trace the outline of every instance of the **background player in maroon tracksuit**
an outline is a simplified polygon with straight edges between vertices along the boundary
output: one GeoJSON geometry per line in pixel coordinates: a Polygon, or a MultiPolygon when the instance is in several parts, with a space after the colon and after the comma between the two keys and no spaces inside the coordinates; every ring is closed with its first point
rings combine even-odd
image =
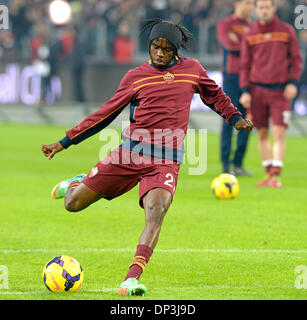
{"type": "MultiPolygon", "coordinates": [[[[222,67],[223,77],[223,91],[230,97],[232,102],[238,109],[245,118],[246,114],[246,109],[239,103],[239,99],[242,93],[239,84],[240,56],[241,42],[244,34],[250,31],[251,16],[254,8],[254,0],[234,0],[234,14],[221,20],[218,24],[217,29],[217,37],[223,53],[223,63],[222,67]]],[[[221,135],[221,159],[224,173],[228,173],[232,172],[231,166],[234,165],[233,172],[236,175],[240,175],[247,176],[252,175],[243,168],[243,161],[247,148],[249,132],[242,130],[238,133],[233,159],[230,159],[231,155],[232,145],[233,127],[223,120],[221,135]]]]}
{"type": "MultiPolygon", "coordinates": [[[[98,132],[112,122],[130,102],[130,126],[123,131],[123,143],[95,166],[84,179],[69,179],[70,184],[65,190],[65,208],[69,211],[80,211],[101,198],[110,200],[123,194],[139,183],[139,203],[145,211],[145,227],[140,237],[136,252],[128,273],[119,290],[119,295],[144,295],[147,289],[142,285],[138,281],[156,246],[164,217],[172,201],[175,191],[180,165],[183,159],[183,143],[188,124],[191,101],[194,93],[199,93],[204,102],[238,130],[250,131],[253,126],[252,121],[243,119],[228,97],[216,83],[208,77],[206,71],[197,60],[181,57],[178,53],[179,47],[185,47],[191,39],[189,32],[180,26],[160,19],[154,19],[147,22],[143,28],[149,31],[150,56],[151,60],[136,68],[129,71],[123,78],[115,95],[98,110],[86,118],[74,128],[66,132],[66,136],[59,142],[48,145],[42,145],[43,154],[50,159],[58,152],[80,142],[98,132]],[[168,134],[161,140],[161,130],[168,134]]],[[[54,197],[62,196],[58,191],[63,189],[61,182],[54,190],[54,197]]]]}
{"type": "Polygon", "coordinates": [[[264,186],[281,187],[280,173],[283,166],[283,162],[285,153],[285,135],[290,115],[291,106],[290,101],[296,97],[298,91],[297,88],[302,69],[302,61],[299,46],[294,28],[288,24],[280,21],[275,13],[276,9],[274,0],[256,0],[256,9],[258,16],[258,20],[252,25],[251,30],[244,38],[242,42],[241,57],[240,85],[243,91],[240,101],[243,106],[250,109],[250,113],[255,126],[258,130],[258,144],[262,163],[266,170],[266,179],[256,184],[259,186],[264,186]],[[269,138],[269,119],[272,119],[274,144],[272,148],[269,138]]]}

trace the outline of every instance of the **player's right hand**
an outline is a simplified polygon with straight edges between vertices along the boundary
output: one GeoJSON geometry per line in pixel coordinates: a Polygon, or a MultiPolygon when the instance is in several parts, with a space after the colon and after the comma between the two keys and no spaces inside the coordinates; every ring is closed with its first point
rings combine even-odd
{"type": "Polygon", "coordinates": [[[47,156],[49,161],[50,160],[51,160],[55,154],[63,150],[65,148],[58,142],[56,143],[47,145],[45,144],[42,145],[41,149],[46,158],[47,156]]]}
{"type": "Polygon", "coordinates": [[[249,119],[242,119],[238,121],[235,125],[235,129],[240,130],[244,129],[244,130],[248,132],[252,130],[254,126],[253,122],[249,119]]]}
{"type": "Polygon", "coordinates": [[[244,108],[249,109],[251,106],[251,102],[252,98],[250,93],[246,92],[244,92],[241,96],[239,100],[240,103],[244,108]]]}

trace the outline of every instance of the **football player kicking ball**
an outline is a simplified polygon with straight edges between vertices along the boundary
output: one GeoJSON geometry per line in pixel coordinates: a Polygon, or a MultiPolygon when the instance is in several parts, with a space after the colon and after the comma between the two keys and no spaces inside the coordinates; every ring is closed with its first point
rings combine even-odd
{"type": "Polygon", "coordinates": [[[145,227],[140,236],[135,255],[124,280],[119,289],[119,295],[146,295],[146,287],[138,281],[156,246],[164,217],[173,199],[176,187],[180,165],[183,161],[183,144],[187,128],[191,101],[194,93],[199,93],[204,102],[238,130],[250,131],[253,127],[253,122],[242,118],[240,113],[220,87],[208,77],[206,71],[198,61],[180,56],[178,50],[182,47],[186,47],[193,38],[185,28],[171,22],[153,19],[144,23],[143,32],[148,31],[149,52],[151,60],[136,68],[129,71],[123,78],[114,96],[97,111],[90,115],[74,128],[66,132],[66,136],[58,142],[42,146],[43,153],[50,161],[56,153],[80,142],[98,132],[112,122],[130,102],[130,125],[122,132],[123,143],[115,149],[103,160],[97,163],[88,175],[79,175],[56,185],[52,192],[53,198],[64,198],[66,210],[73,212],[82,210],[102,198],[110,200],[127,192],[139,183],[139,203],[145,212],[145,227]]]}

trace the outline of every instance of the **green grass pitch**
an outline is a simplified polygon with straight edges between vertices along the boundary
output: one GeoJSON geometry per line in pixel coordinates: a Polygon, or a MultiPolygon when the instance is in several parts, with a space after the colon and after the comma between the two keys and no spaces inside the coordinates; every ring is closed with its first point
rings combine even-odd
{"type": "Polygon", "coordinates": [[[41,144],[54,142],[62,138],[67,128],[47,126],[0,124],[0,157],[0,265],[8,267],[9,289],[3,289],[0,282],[0,299],[101,299],[110,300],[149,299],[176,300],[237,299],[307,299],[307,290],[297,289],[295,285],[297,276],[303,277],[307,288],[307,275],[295,273],[296,266],[307,265],[307,226],[306,221],[307,177],[306,162],[307,156],[306,139],[288,137],[282,189],[256,188],[253,184],[264,176],[257,148],[256,135],[252,134],[245,163],[246,168],[255,174],[250,178],[239,178],[240,194],[235,200],[216,200],[209,189],[212,179],[220,173],[219,148],[219,135],[208,133],[208,161],[207,172],[201,176],[188,175],[188,165],[182,165],[174,201],[165,218],[157,247],[140,280],[149,288],[146,297],[118,297],[117,291],[131,263],[139,237],[144,225],[144,214],[138,203],[138,186],[121,197],[111,201],[100,201],[80,213],[69,213],[65,211],[62,200],[51,199],[50,191],[57,182],[83,172],[87,173],[99,159],[99,150],[102,144],[97,135],[55,156],[52,161],[48,161],[40,152],[41,144]],[[46,289],[42,280],[42,271],[46,262],[56,255],[69,255],[78,260],[84,269],[84,283],[77,293],[53,294],[46,289]]]}

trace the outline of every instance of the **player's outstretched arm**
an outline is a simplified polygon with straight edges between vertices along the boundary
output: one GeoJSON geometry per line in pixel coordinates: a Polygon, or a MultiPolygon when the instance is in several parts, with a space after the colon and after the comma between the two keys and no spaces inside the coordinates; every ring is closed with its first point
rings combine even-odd
{"type": "Polygon", "coordinates": [[[235,125],[235,129],[237,130],[241,130],[244,129],[246,131],[251,131],[253,129],[254,125],[251,120],[247,119],[242,119],[238,121],[237,121],[235,125]]]}
{"type": "Polygon", "coordinates": [[[64,148],[58,141],[57,143],[49,144],[50,145],[43,144],[41,148],[42,151],[46,158],[47,156],[49,161],[50,160],[54,157],[54,155],[57,153],[63,150],[64,148]]]}
{"type": "Polygon", "coordinates": [[[66,131],[66,136],[58,142],[66,149],[72,145],[75,145],[90,137],[103,129],[111,123],[122,111],[133,99],[136,93],[133,89],[133,85],[135,78],[135,69],[131,69],[133,70],[128,71],[121,81],[119,86],[114,96],[100,107],[100,109],[89,115],[76,126],[70,130],[66,131]]]}

